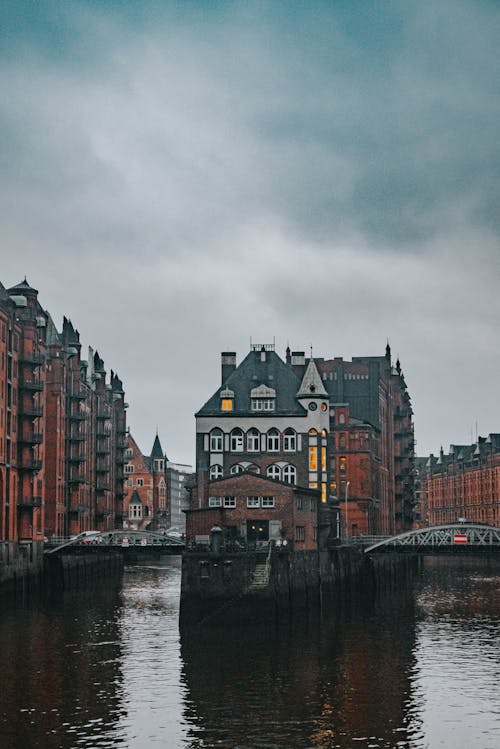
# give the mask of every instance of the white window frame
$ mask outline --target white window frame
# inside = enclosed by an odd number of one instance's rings
[[[271,508],[275,508],[275,497],[273,496],[262,496],[261,499],[261,507],[270,509]]]
[[[227,508],[232,509],[236,508],[236,497],[234,496],[224,496],[223,500],[223,504],[224,508]]]
[[[210,496],[209,497],[208,504],[209,508],[223,507],[222,506],[222,497]]]
[[[210,452],[223,452],[223,438],[224,436],[222,430],[218,429],[214,429],[210,434]]]
[[[231,466],[230,470],[230,474],[233,475],[240,473],[244,471],[244,469],[241,465],[241,464],[238,463]]]
[[[283,443],[284,447],[283,448],[285,452],[295,452],[297,449],[297,436],[295,431],[290,428],[284,431]]]
[[[287,483],[294,485],[297,483],[297,471],[295,466],[291,464],[288,464],[282,468],[282,480]]]
[[[140,487],[143,487],[144,485],[144,479],[142,478],[137,478],[136,481],[136,485]]]
[[[230,434],[230,452],[243,452],[244,437],[242,429],[236,428]]]
[[[272,479],[279,480],[281,480],[281,469],[278,465],[274,464],[272,464],[266,468],[266,476]]]
[[[131,474],[134,472],[134,468],[133,464],[125,464],[124,469],[124,473],[127,474]]]
[[[279,452],[280,446],[280,436],[279,432],[276,428],[272,428],[267,432],[266,439],[266,446],[268,452]]]
[[[275,411],[275,398],[251,398],[251,411]]]
[[[247,496],[247,508],[259,508],[261,499],[259,496]]]
[[[253,428],[247,432],[247,452],[260,452],[261,435],[257,429]]]
[[[223,470],[222,465],[218,464],[213,464],[210,468],[209,475],[211,480],[212,479],[217,479],[222,477],[223,475]]]

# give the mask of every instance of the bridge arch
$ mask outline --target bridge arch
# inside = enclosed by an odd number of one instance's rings
[[[454,524],[442,525],[417,529],[378,541],[364,549],[365,554],[395,550],[419,551],[446,550],[470,547],[488,549],[494,547],[500,552],[500,528],[493,526],[470,523],[456,523]]]

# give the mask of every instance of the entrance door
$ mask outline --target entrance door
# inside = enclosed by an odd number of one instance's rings
[[[252,543],[267,542],[269,539],[269,520],[247,520],[247,542]]]

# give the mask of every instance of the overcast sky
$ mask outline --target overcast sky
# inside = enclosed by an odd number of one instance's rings
[[[500,214],[499,210],[500,122],[500,4],[495,0],[292,2],[47,1],[2,0],[0,7],[0,203],[1,282],[8,287],[27,277],[60,330],[64,314],[78,327],[84,348],[91,344],[124,381],[130,429],[144,453],[151,450],[157,426],[163,447],[172,461],[194,461],[194,413],[220,384],[220,351],[237,351],[240,362],[253,342],[273,342],[283,357],[286,345],[322,356],[382,355],[388,338],[395,358],[399,355],[413,403],[418,454],[474,440],[476,433],[500,432]]]

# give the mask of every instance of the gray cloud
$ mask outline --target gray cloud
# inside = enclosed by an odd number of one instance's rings
[[[387,336],[401,357],[416,407],[417,438],[423,452],[464,439],[477,418],[483,431],[499,429],[495,376],[500,363],[494,335],[499,323],[499,243],[498,56],[496,52],[500,14],[496,3],[450,1],[443,3],[312,3],[300,9],[286,3],[259,4],[71,3],[5,3],[0,75],[0,218],[2,229],[2,280],[7,286],[27,275],[58,322],[65,313],[124,380],[130,405],[129,421],[143,449],[148,449],[157,423],[171,458],[193,458],[193,413],[218,383],[220,349],[247,351],[249,338],[288,342],[326,356],[381,353]]]

